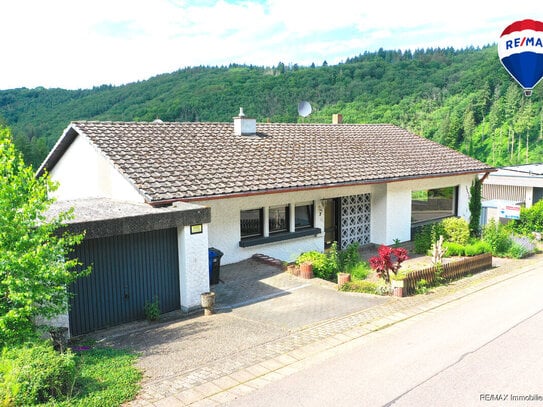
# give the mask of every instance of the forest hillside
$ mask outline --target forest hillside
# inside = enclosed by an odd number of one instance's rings
[[[243,106],[246,115],[261,121],[284,122],[313,122],[330,123],[333,113],[341,113],[345,123],[393,123],[495,166],[538,162],[543,161],[543,129],[542,125],[543,87],[538,85],[529,99],[500,64],[495,45],[482,48],[452,49],[429,49],[410,52],[380,50],[361,54],[336,65],[323,64],[306,67],[279,63],[273,67],[231,65],[227,67],[192,67],[121,86],[105,86],[79,90],[49,89],[44,88],[0,90],[0,120],[12,129],[16,145],[22,151],[27,162],[37,167],[70,122],[75,120],[150,121],[159,118],[164,121],[231,121]],[[307,118],[298,117],[297,106],[303,100],[310,102],[314,112]]]

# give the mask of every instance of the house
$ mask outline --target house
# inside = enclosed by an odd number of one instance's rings
[[[336,240],[342,248],[352,242],[384,244],[410,240],[412,228],[449,216],[469,217],[468,190],[475,176],[493,171],[492,167],[393,125],[257,123],[241,113],[230,123],[99,122],[81,121],[71,123],[39,169],[39,175],[47,170],[60,187],[55,193],[59,202],[82,203],[85,208],[101,205],[112,208],[113,215],[102,222],[108,234],[87,235],[78,256],[85,250],[85,263],[94,263],[93,277],[81,279],[81,286],[74,288],[76,300],[69,317],[72,334],[82,333],[121,320],[142,318],[142,301],[151,294],[141,289],[162,274],[153,268],[173,269],[180,277],[163,283],[171,287],[179,282],[179,306],[186,311],[197,307],[199,294],[209,290],[207,247],[216,247],[224,253],[222,264],[237,262],[258,253],[289,261],[305,250],[322,250]],[[72,329],[72,318],[89,318],[88,313],[106,315],[101,322],[87,324],[82,330]],[[177,255],[148,257],[161,248],[165,241],[177,248]],[[70,227],[76,230],[92,227],[93,217],[79,218],[75,218]],[[131,205],[147,208],[151,212],[129,222]],[[139,249],[134,249],[140,240],[148,242],[147,255],[138,257]],[[124,310],[132,299],[140,311],[131,314]],[[155,216],[167,216],[164,223],[154,223]],[[124,278],[113,279],[123,269]],[[104,312],[110,302],[116,306]],[[148,226],[139,231],[141,222]],[[133,228],[122,225],[128,222]]]
[[[506,223],[513,219],[518,219],[520,216],[520,208],[524,207],[528,208],[543,198],[543,164],[539,163],[498,168],[496,172],[492,173],[485,177],[482,187],[482,199],[481,226],[485,225],[491,220],[502,223]]]
[[[524,206],[528,208],[543,198],[543,162],[536,164],[532,164],[502,167],[495,172],[490,174],[484,181],[482,191],[482,196],[484,200],[503,200]]]

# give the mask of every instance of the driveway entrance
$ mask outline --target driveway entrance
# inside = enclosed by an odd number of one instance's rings
[[[109,331],[97,332],[94,336],[99,342],[117,347],[135,350],[141,354],[137,365],[145,371],[144,386],[199,369],[207,364],[221,362],[224,366],[231,365],[232,369],[242,365],[247,358],[252,358],[261,345],[285,338],[292,333],[300,332],[330,320],[339,320],[348,315],[385,302],[388,298],[368,295],[338,292],[335,284],[316,279],[306,280],[288,274],[275,267],[252,260],[221,266],[220,278],[222,282],[211,287],[216,294],[216,314],[204,317],[200,312],[187,317],[175,312],[170,321],[165,315],[162,322],[148,324],[145,320],[136,325],[130,325]]]
[[[241,317],[290,330],[300,328],[326,319],[341,317],[384,302],[388,298],[368,295],[338,292],[336,284],[318,279],[306,280],[286,273],[275,267],[251,259],[234,264],[221,266],[220,283],[211,287],[216,295],[216,312],[231,312]]]

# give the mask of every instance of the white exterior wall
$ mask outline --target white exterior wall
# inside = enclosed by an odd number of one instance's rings
[[[249,258],[257,252],[286,261],[292,261],[302,252],[313,250],[324,251],[324,211],[320,210],[322,200],[332,198],[371,193],[371,242],[377,244],[393,244],[394,240],[407,241],[411,240],[411,191],[418,190],[458,186],[458,215],[469,221],[469,188],[475,176],[465,175],[451,177],[427,179],[351,187],[321,189],[280,194],[255,195],[236,198],[198,201],[198,204],[211,207],[211,222],[209,226],[209,245],[222,251],[224,255],[221,260],[221,264],[229,264]],[[244,248],[239,246],[240,238],[240,211],[288,204],[292,206],[306,202],[315,202],[315,216],[314,227],[321,229],[321,233],[316,236],[303,237],[272,243],[268,243]]]
[[[385,244],[389,245],[394,243],[394,239],[398,239],[402,242],[410,240],[411,224],[411,189],[406,188],[406,186],[403,182],[393,183],[380,185],[372,199],[372,229],[371,242],[378,244]]]
[[[243,248],[239,246],[240,238],[240,211],[278,205],[302,203],[321,199],[318,192],[307,191],[287,194],[275,194],[261,195],[237,198],[206,201],[201,201],[197,203],[211,207],[211,222],[209,226],[209,245],[216,248],[224,253],[220,264],[227,264],[237,262],[248,258],[256,253],[260,253],[284,260],[290,261],[294,259],[302,252],[313,250],[323,251],[324,247],[324,211],[319,215],[318,210],[315,211],[314,227],[322,229],[322,233],[316,236],[299,237],[295,239]]]
[[[178,227],[178,239],[180,286],[181,309],[186,312],[200,307],[200,294],[210,290],[209,281],[208,246],[208,225],[204,223],[202,233],[194,234],[190,234],[190,226]]]
[[[120,174],[118,170],[95,149],[86,137],[78,135],[68,149],[50,172],[51,179],[59,183],[59,187],[53,195],[60,200],[67,200],[91,198],[109,198],[113,200],[144,203],[144,198],[130,182]]]

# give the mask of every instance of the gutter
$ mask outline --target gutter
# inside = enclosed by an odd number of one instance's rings
[[[238,198],[261,195],[284,193],[324,189],[343,187],[383,184],[395,182],[424,179],[429,179],[454,176],[476,174],[480,174],[482,171],[468,171],[470,172],[454,173],[455,172],[438,174],[420,177],[421,176],[413,176],[383,179],[379,179],[372,181],[366,181],[350,182],[331,184],[324,184],[309,186],[292,187],[277,189],[270,189],[227,194],[221,194],[204,196],[177,198],[146,202],[153,207],[169,206],[175,202],[186,202]],[[483,180],[488,176],[490,172],[494,172],[498,169],[485,170]]]

